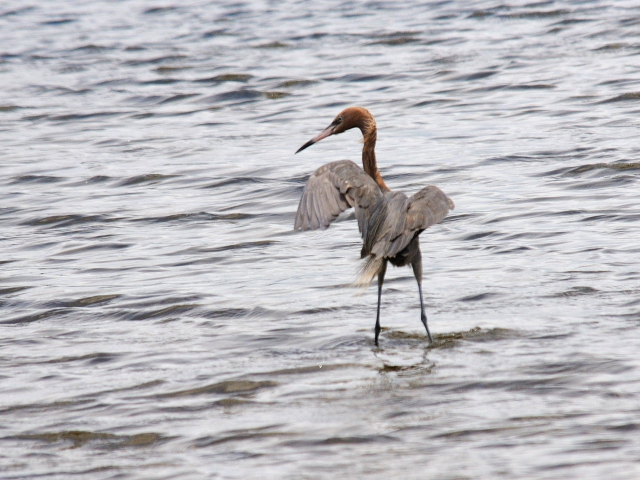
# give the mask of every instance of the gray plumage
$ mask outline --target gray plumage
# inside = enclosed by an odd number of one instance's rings
[[[388,261],[395,266],[411,265],[419,287],[421,307],[421,318],[431,342],[422,296],[422,258],[419,243],[419,234],[427,228],[442,221],[455,205],[437,186],[427,186],[409,198],[403,193],[390,191],[381,176],[377,167],[374,149],[377,136],[376,125],[372,115],[365,108],[351,107],[340,113],[329,127],[298,150],[302,150],[326,137],[356,127],[360,128],[364,136],[363,161],[364,169],[349,160],[341,160],[324,165],[316,170],[306,183],[297,211],[294,229],[302,231],[306,230],[325,229],[344,211],[353,207],[363,241],[361,256],[365,261],[357,284],[367,286],[378,276],[378,307],[375,331],[375,342],[378,346],[381,292]]]
[[[378,265],[377,260],[389,259],[395,266],[405,266],[410,255],[402,251],[423,231],[430,226],[438,223],[447,216],[449,210],[454,208],[453,202],[437,186],[428,186],[410,197],[400,192],[382,191],[373,179],[360,167],[350,160],[343,160],[327,164],[317,169],[307,182],[298,207],[294,229],[302,231],[306,230],[325,229],[344,211],[353,206],[363,242],[361,258],[370,257],[368,265]],[[361,276],[357,283],[364,286],[369,285],[378,273],[377,269],[365,266]]]

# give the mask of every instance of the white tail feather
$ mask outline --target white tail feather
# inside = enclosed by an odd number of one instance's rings
[[[364,289],[371,285],[373,281],[377,276],[382,266],[384,260],[380,258],[370,255],[365,261],[361,268],[357,279],[353,283],[354,286]]]

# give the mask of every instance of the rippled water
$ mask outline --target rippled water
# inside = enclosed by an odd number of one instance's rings
[[[344,2],[325,0],[288,2],[131,2],[11,2],[0,9],[0,308],[0,470],[3,478],[439,478],[640,478],[640,267],[639,121],[640,105],[640,9],[635,2]],[[410,268],[390,270],[383,294],[381,349],[373,348],[376,289],[362,293],[348,286],[357,273],[360,244],[354,217],[346,215],[325,232],[293,233],[294,212],[307,177],[324,162],[360,156],[359,132],[332,137],[294,157],[293,152],[351,104],[372,110],[379,126],[378,160],[389,187],[411,194],[429,183],[439,185],[457,204],[448,219],[422,234],[425,300],[435,343],[428,346],[420,320],[417,291]]]

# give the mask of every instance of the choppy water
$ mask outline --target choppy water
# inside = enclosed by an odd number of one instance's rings
[[[491,478],[640,478],[640,191],[640,136],[640,10],[635,2],[345,2],[325,0],[286,2],[8,2],[0,9],[0,468],[2,478],[240,478],[436,478],[440,479]],[[361,294],[348,286],[357,271],[360,246],[356,223],[348,215],[325,232],[292,233],[294,213],[307,176],[324,162],[360,156],[359,132],[332,137],[294,157],[292,153],[350,104],[371,108],[379,126],[378,160],[389,187],[411,193],[435,183],[456,201],[457,208],[446,221],[422,234],[426,304],[435,344],[426,343],[411,269],[391,269],[383,294],[381,349],[373,348],[376,288]]]

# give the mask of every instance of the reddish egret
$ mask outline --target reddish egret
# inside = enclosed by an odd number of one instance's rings
[[[353,128],[359,128],[364,138],[362,161],[364,170],[350,160],[332,162],[317,169],[307,182],[296,215],[294,230],[305,230],[326,229],[339,214],[353,206],[363,241],[361,258],[366,259],[358,283],[367,287],[378,276],[378,298],[375,331],[375,345],[379,346],[381,293],[388,262],[397,267],[411,265],[418,285],[421,309],[421,319],[431,343],[432,339],[427,323],[422,294],[422,257],[419,244],[419,236],[426,228],[443,220],[455,205],[437,186],[428,186],[409,198],[401,192],[392,192],[385,183],[377,167],[375,148],[377,137],[377,127],[372,114],[363,107],[350,107],[341,112],[326,129],[301,147],[297,153],[331,135],[339,134]]]

